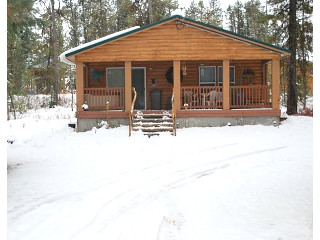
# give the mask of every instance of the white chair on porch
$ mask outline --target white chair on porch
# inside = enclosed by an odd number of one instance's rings
[[[194,99],[193,92],[188,90],[184,92],[184,104],[188,104],[189,107],[194,106]]]
[[[206,101],[206,105],[216,107],[216,106],[220,106],[222,103],[222,92],[221,92],[214,90],[212,92],[211,90],[209,94],[208,95],[209,99],[210,100]]]

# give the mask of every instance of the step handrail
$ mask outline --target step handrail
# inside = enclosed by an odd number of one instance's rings
[[[134,93],[134,97],[132,102],[131,107],[129,114],[129,137],[131,136],[132,120],[133,113],[134,111],[134,107],[137,97],[137,93],[134,87],[132,87],[132,92]]]
[[[176,112],[174,104],[175,98],[175,93],[173,90],[172,95],[171,101],[172,107],[172,117],[174,124],[173,135],[176,136]]]

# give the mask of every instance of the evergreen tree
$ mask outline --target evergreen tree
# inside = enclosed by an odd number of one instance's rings
[[[302,102],[305,109],[306,105],[307,96],[310,94],[308,86],[308,78],[307,73],[313,71],[309,68],[312,68],[312,64],[309,63],[310,54],[313,50],[313,25],[311,20],[312,12],[313,12],[312,1],[303,1],[300,6],[300,11],[299,15],[297,19],[297,26],[298,24],[297,31],[298,38],[297,47],[297,67],[298,97]]]
[[[135,14],[134,15],[136,20],[135,21],[135,25],[142,26],[143,26],[150,23],[151,22],[150,18],[149,1],[152,5],[152,21],[158,21],[165,18],[170,17],[172,12],[178,8],[178,4],[177,0],[135,0],[134,9]]]
[[[198,18],[199,10],[197,5],[195,1],[196,0],[192,0],[192,2],[191,2],[189,7],[186,9],[185,14],[186,17],[196,20],[200,20]]]
[[[266,14],[259,0],[250,0],[244,4],[245,16],[244,22],[245,30],[245,35],[248,36],[261,40],[266,41],[268,40],[268,22]]]
[[[172,12],[178,9],[178,1],[176,0],[153,0],[152,2],[153,8],[152,6],[153,12],[153,21],[158,21],[162,19],[167,18],[171,16]]]
[[[16,0],[8,0],[7,4],[9,12],[7,22],[7,95],[11,103],[11,109],[13,109],[15,118],[15,102],[13,96],[16,94],[28,94],[28,86],[30,79],[30,75],[28,72],[28,67],[30,66],[33,56],[32,51],[35,47],[36,37],[32,30],[36,23],[35,19],[33,6],[34,2],[33,0],[26,0],[22,1]]]
[[[289,71],[288,92],[287,113],[291,115],[292,114],[296,114],[297,112],[297,96],[296,75],[296,60],[297,38],[297,19],[296,21],[297,15],[297,0],[290,0],[289,5],[289,24],[288,26],[289,36],[288,40],[289,50],[291,50],[291,54],[289,62]]]
[[[137,17],[141,17],[141,19],[147,19],[148,12],[148,8],[146,2],[140,3],[140,1],[136,0],[133,4],[131,0],[115,0],[115,11],[114,16],[116,25],[114,31],[118,31],[137,25],[138,22],[142,26],[147,24],[149,22],[143,21],[143,23],[139,21],[136,21]],[[136,13],[137,14],[135,17],[135,10],[137,10]],[[142,7],[143,11],[139,8]]]
[[[307,83],[306,72],[309,65],[307,60],[308,56],[312,54],[313,25],[312,24],[311,18],[313,11],[312,0],[287,0],[283,1],[275,0],[269,0],[268,2],[272,7],[273,12],[270,16],[273,23],[274,39],[273,43],[290,49],[291,51],[291,56],[288,62],[289,66],[288,71],[287,101],[287,114],[293,114],[297,113],[297,109],[298,95],[305,101],[307,92]],[[297,72],[297,67],[299,68]]]
[[[67,47],[71,47],[69,48],[75,47],[79,45],[81,41],[80,40],[81,33],[79,21],[80,19],[80,10],[79,12],[80,5],[72,0],[63,0],[64,6],[62,10],[62,16],[66,23],[68,24],[69,32],[70,33],[68,39],[69,43]]]
[[[214,26],[221,27],[223,26],[223,15],[221,5],[219,1],[220,0],[211,0],[209,1],[209,5],[210,6],[206,7],[205,18],[205,22],[209,24]]]
[[[53,104],[55,104],[56,105],[58,101],[59,87],[59,71],[58,52],[58,44],[59,44],[58,40],[57,35],[56,16],[54,4],[54,0],[51,0],[51,11],[52,31],[52,38],[53,52],[53,56],[54,76],[54,84],[53,82],[54,90],[54,97]]]
[[[28,63],[30,63],[32,55],[31,54],[33,48],[35,47],[34,43],[35,36],[32,30],[33,26],[35,25],[35,21],[33,8],[34,0],[17,1],[19,0],[8,0],[8,6],[10,9],[11,15],[11,19],[8,19],[7,24],[7,67],[8,71],[7,74],[8,86],[11,92],[17,92],[21,91],[24,87],[23,78],[24,80],[24,73],[27,71]]]
[[[208,6],[204,5],[204,2],[201,0],[197,3],[193,0],[188,8],[186,9],[185,14],[186,17],[209,24],[220,27],[222,27],[223,20],[222,16],[222,9],[221,9],[219,0],[210,0]]]
[[[245,35],[246,33],[245,24],[245,20],[244,7],[242,3],[238,0],[237,0],[234,6],[229,5],[227,9],[227,18],[229,22],[229,29],[234,32],[240,34]]]

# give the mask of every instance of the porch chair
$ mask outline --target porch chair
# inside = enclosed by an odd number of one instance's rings
[[[222,102],[222,92],[217,91],[213,90],[214,91],[210,91],[209,95],[208,93],[209,99],[209,101],[207,101],[207,105],[215,107],[217,106],[221,106]]]
[[[194,101],[193,92],[188,90],[184,92],[184,105],[186,102],[189,106],[189,107],[194,105]]]

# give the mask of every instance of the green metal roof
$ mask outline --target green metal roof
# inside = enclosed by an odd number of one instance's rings
[[[179,19],[183,20],[200,25],[204,26],[204,27],[219,31],[227,34],[230,35],[236,36],[238,38],[242,38],[244,42],[250,41],[252,44],[255,43],[266,46],[267,48],[271,48],[279,50],[283,52],[291,53],[291,51],[287,49],[264,42],[256,39],[238,34],[231,31],[226,30],[222,28],[213,26],[202,22],[198,21],[179,15],[174,15],[170,17],[165,19],[160,20],[151,24],[146,25],[142,27],[134,29],[134,30],[126,32],[99,42],[96,42],[91,45],[84,46],[83,48],[78,48],[77,50],[69,52],[65,54],[66,57],[85,51],[98,46],[109,42],[129,35],[155,26],[165,22],[170,21],[174,19]],[[278,51],[274,50],[274,51],[279,53]]]

